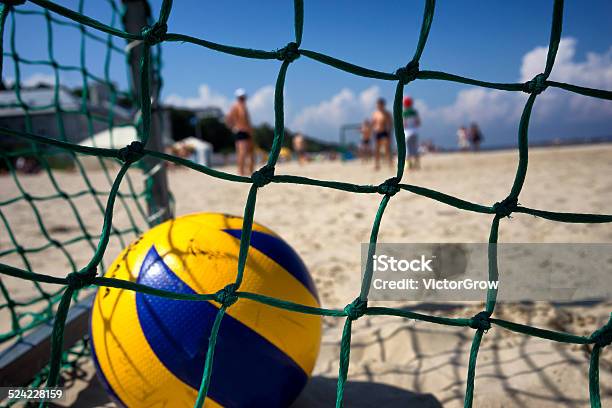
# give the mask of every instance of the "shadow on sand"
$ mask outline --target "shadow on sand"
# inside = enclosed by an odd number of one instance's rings
[[[407,391],[401,388],[381,383],[356,381],[348,381],[345,387],[344,398],[345,406],[356,407],[373,407],[377,406],[386,407],[401,407],[411,406],[423,408],[441,408],[442,404],[431,394],[424,394]],[[313,377],[308,383],[301,394],[291,407],[296,408],[308,408],[318,406],[335,406],[337,378]]]

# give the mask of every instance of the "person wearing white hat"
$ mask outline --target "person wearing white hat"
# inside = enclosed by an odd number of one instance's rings
[[[241,175],[249,175],[253,173],[254,167],[254,152],[252,140],[252,128],[246,104],[247,95],[244,89],[240,88],[235,91],[236,100],[226,117],[226,123],[233,133],[235,142],[237,158],[238,172]]]

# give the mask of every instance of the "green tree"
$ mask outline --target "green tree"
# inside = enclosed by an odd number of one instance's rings
[[[193,112],[189,110],[185,109],[181,109],[172,108],[170,111],[170,117],[172,134],[172,138],[176,141],[181,140],[187,137],[195,135],[194,127],[191,121],[193,116]]]
[[[207,117],[198,122],[201,130],[202,139],[212,144],[215,152],[230,152],[234,150],[234,140],[232,132],[226,125],[226,124],[217,118],[213,117]]]
[[[253,135],[254,143],[262,149],[268,151],[271,149],[273,143],[274,137],[274,129],[269,123],[263,123],[253,128]],[[285,133],[283,141],[282,147],[291,147],[291,142],[293,134],[289,129],[285,128]]]

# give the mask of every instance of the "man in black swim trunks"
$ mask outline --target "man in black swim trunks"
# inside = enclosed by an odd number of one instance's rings
[[[376,140],[375,157],[375,170],[380,170],[380,161],[381,151],[384,151],[385,156],[386,156],[390,166],[393,166],[391,151],[391,143],[390,139],[392,127],[392,123],[393,123],[391,114],[385,109],[385,101],[382,97],[377,100],[377,108],[373,114],[371,121]]]
[[[226,117],[226,123],[234,133],[234,137],[237,157],[238,173],[241,175],[249,175],[253,173],[254,167],[254,152],[252,140],[252,129],[246,103],[247,96],[245,90],[241,88],[235,91],[237,100],[231,108]]]

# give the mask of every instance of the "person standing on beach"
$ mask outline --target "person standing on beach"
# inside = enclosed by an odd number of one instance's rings
[[[233,132],[236,150],[238,171],[239,175],[249,175],[253,173],[254,169],[254,152],[252,138],[252,128],[246,104],[247,95],[245,90],[241,88],[235,91],[236,100],[226,117],[225,121],[228,126]]]
[[[387,158],[390,166],[393,165],[392,160],[390,140],[392,125],[392,118],[390,113],[386,110],[385,106],[386,102],[382,97],[377,100],[377,108],[373,114],[372,119],[372,126],[375,136],[376,141],[375,156],[375,170],[379,170],[380,168],[381,151],[383,151]]]
[[[361,142],[359,149],[360,157],[364,163],[367,163],[371,155],[371,151],[370,144],[372,132],[372,127],[370,121],[366,119],[362,124],[360,129],[361,137],[362,135]]]
[[[470,145],[469,142],[468,132],[465,126],[461,126],[457,131],[458,145],[460,151],[466,151],[468,150]]]
[[[411,169],[419,169],[420,167],[418,133],[418,129],[421,125],[420,118],[417,111],[413,107],[413,100],[407,95],[403,100],[403,114],[402,112],[404,129],[406,139],[407,153],[408,167]]]
[[[480,149],[480,145],[483,139],[482,133],[481,132],[478,126],[475,122],[473,122],[470,127],[469,134],[469,138],[472,145],[472,149],[477,153]]]
[[[296,133],[292,139],[292,143],[293,151],[297,159],[299,164],[302,165],[307,162],[306,149],[306,145],[304,137],[301,133]]]

